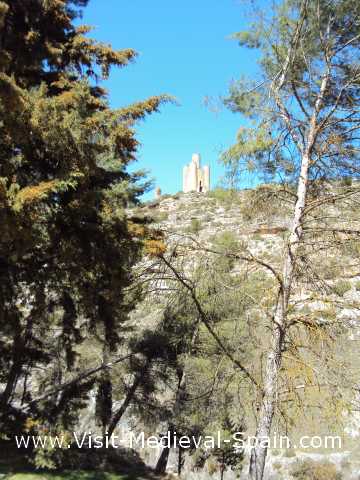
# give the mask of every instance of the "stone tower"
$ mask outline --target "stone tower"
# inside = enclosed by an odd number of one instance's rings
[[[162,194],[161,189],[160,187],[156,187],[155,192],[155,199],[160,199]]]
[[[208,192],[210,188],[210,170],[208,166],[201,167],[201,162],[199,154],[196,153],[192,155],[192,160],[189,165],[184,166],[183,171],[183,192],[186,193],[194,191],[199,192]]]

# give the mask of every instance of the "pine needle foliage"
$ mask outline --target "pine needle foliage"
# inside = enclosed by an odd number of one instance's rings
[[[74,25],[88,0],[29,0],[5,0],[0,2],[0,218],[2,229],[0,244],[0,382],[4,387],[0,393],[0,418],[2,430],[21,430],[26,417],[32,416],[54,423],[76,418],[76,406],[69,412],[70,399],[85,395],[91,386],[91,381],[85,392],[75,386],[40,403],[31,403],[40,387],[44,391],[65,381],[71,373],[78,373],[78,346],[92,334],[103,343],[104,359],[118,350],[123,338],[122,329],[135,302],[134,296],[125,296],[125,290],[132,282],[131,266],[139,259],[146,234],[139,226],[135,234],[125,212],[127,205],[138,202],[138,197],[148,186],[141,172],[129,174],[128,165],[135,160],[139,143],[136,137],[136,123],[158,109],[168,96],[158,96],[115,110],[110,108],[105,91],[98,82],[108,77],[111,67],[124,67],[136,58],[136,52],[129,48],[118,51],[89,37],[90,27]],[[99,409],[103,423],[109,417],[111,405],[111,387],[107,378],[100,380],[99,396],[107,405]],[[36,381],[35,370],[45,366],[51,374]]]

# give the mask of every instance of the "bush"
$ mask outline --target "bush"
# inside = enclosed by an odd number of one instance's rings
[[[154,200],[150,200],[143,203],[142,206],[144,206],[150,208],[155,208],[160,205],[160,200],[156,199]]]
[[[286,449],[283,456],[287,458],[297,457],[296,456],[296,452],[293,448],[290,448]]]
[[[337,470],[335,465],[329,462],[316,462],[307,460],[302,462],[295,465],[291,473],[293,477],[299,480],[342,480],[342,475]]]
[[[214,198],[214,199],[221,204],[224,205],[228,206],[232,204],[237,200],[238,200],[238,194],[235,190],[229,189],[220,188],[216,188],[208,193],[209,198]]]
[[[193,234],[198,234],[202,227],[200,220],[196,218],[192,218],[191,221],[190,225],[187,229],[187,232]]]
[[[341,266],[336,258],[332,257],[328,258],[326,262],[322,262],[319,266],[320,269],[324,278],[329,280],[335,277],[340,276],[342,269],[341,271]]]
[[[160,223],[167,220],[169,216],[168,212],[164,211],[162,211],[153,216],[153,219],[154,223]]]
[[[272,217],[280,215],[284,216],[284,208],[280,199],[278,196],[276,187],[267,185],[261,185],[254,189],[248,190],[242,199],[239,210],[242,216],[245,221],[251,221],[263,219],[267,221]]]
[[[234,232],[230,231],[224,231],[220,233],[213,238],[213,244],[216,250],[220,251],[224,253],[233,253],[238,250],[240,246],[239,241],[237,236]]]
[[[210,476],[211,474],[211,476],[218,472],[219,468],[218,463],[213,460],[209,460],[207,463],[207,469]]]
[[[110,472],[146,472],[146,466],[138,454],[134,450],[123,448],[102,448],[98,449],[84,448],[79,448],[73,444],[71,449],[65,448],[57,448],[37,449],[35,453],[34,463],[37,468],[49,470],[89,470],[104,469]]]
[[[355,283],[355,287],[357,291],[360,291],[360,281],[358,281]]]
[[[351,186],[352,184],[352,178],[350,176],[346,176],[342,178],[341,182],[341,186]]]
[[[343,296],[346,292],[350,290],[352,286],[350,281],[340,280],[333,286],[333,291],[339,296]]]

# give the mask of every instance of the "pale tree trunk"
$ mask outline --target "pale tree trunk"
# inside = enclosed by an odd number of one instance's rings
[[[295,206],[293,220],[283,268],[283,284],[279,294],[273,319],[272,334],[272,343],[268,354],[264,379],[263,395],[256,435],[257,443],[253,449],[251,455],[249,472],[251,480],[261,480],[263,476],[267,451],[265,443],[261,444],[261,440],[270,437],[271,426],[276,402],[278,378],[280,370],[282,357],[282,352],[286,329],[286,316],[291,290],[294,272],[296,257],[296,253],[302,233],[302,213],[305,205],[309,165],[310,160],[309,154],[304,154],[302,160],[301,172],[298,184],[297,200]]]
[[[283,266],[283,272],[282,285],[279,292],[274,314],[272,328],[271,344],[267,359],[265,371],[262,400],[256,434],[256,442],[251,454],[249,472],[249,479],[254,480],[262,480],[264,472],[267,450],[267,443],[260,440],[270,439],[271,427],[277,399],[277,389],[287,325],[287,315],[297,258],[297,251],[302,238],[303,211],[305,207],[312,151],[319,131],[318,118],[330,77],[330,64],[322,79],[321,85],[311,118],[305,147],[301,152],[301,166],[297,189],[297,198],[295,203],[292,223]]]

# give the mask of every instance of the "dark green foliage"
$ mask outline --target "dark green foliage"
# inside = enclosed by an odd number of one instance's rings
[[[243,252],[243,246],[232,232],[224,232],[213,239],[210,250],[217,253],[208,254],[202,253],[195,268],[191,273],[180,271],[178,276],[187,278],[186,283],[195,286],[192,292],[175,280],[177,286],[176,293],[170,295],[169,302],[165,311],[163,327],[176,354],[173,365],[177,366],[173,381],[174,397],[172,407],[167,410],[163,410],[161,418],[180,435],[194,436],[205,435],[216,436],[220,430],[223,437],[231,440],[230,445],[224,444],[224,448],[208,451],[194,448],[183,452],[183,456],[189,454],[194,456],[194,462],[201,468],[210,454],[216,461],[216,470],[224,473],[225,468],[241,469],[243,450],[234,452],[233,433],[246,430],[246,415],[249,399],[248,395],[254,386],[234,362],[234,358],[252,371],[258,367],[258,360],[253,357],[256,340],[256,330],[253,325],[250,332],[246,321],[250,317],[256,321],[254,312],[264,296],[264,278],[259,272],[251,273],[237,273],[236,268],[239,264],[233,256]],[[230,355],[229,358],[204,323],[204,316],[207,323]],[[270,280],[265,288],[269,291],[269,286]],[[177,256],[173,258],[176,266]]]
[[[242,468],[242,464],[244,457],[243,449],[236,447],[236,442],[240,440],[239,433],[243,431],[243,425],[235,425],[230,419],[225,410],[221,424],[221,438],[224,440],[221,447],[215,449],[212,455],[215,457],[219,465],[220,475],[220,479],[223,480],[225,471],[228,469],[234,470],[239,472]],[[233,437],[236,433],[236,438]]]
[[[352,287],[351,282],[344,280],[338,280],[333,287],[333,290],[335,294],[342,297],[345,293],[349,291],[351,288]]]
[[[218,202],[226,206],[230,206],[233,204],[239,203],[239,194],[236,190],[220,188],[219,187],[212,190],[208,193],[209,198],[213,198]]]
[[[0,382],[4,387],[0,393],[0,424],[2,430],[13,431],[14,424],[20,429],[26,416],[69,425],[76,420],[76,410],[84,401],[93,381],[69,388],[59,395],[52,396],[42,403],[29,403],[37,394],[38,387],[43,392],[79,374],[79,366],[87,363],[79,355],[79,345],[93,336],[108,357],[116,353],[123,339],[128,314],[133,308],[139,292],[125,296],[125,290],[132,282],[131,268],[140,257],[144,230],[134,228],[135,222],[130,223],[125,213],[125,207],[138,201],[138,196],[148,187],[141,172],[128,173],[128,165],[136,158],[137,144],[135,126],[138,121],[157,109],[165,97],[154,97],[118,110],[110,110],[104,90],[93,81],[107,77],[111,66],[124,66],[136,56],[133,50],[116,51],[88,37],[89,27],[74,25],[78,8],[86,6],[87,0],[46,1],[0,1],[1,54],[0,59],[0,219],[2,227],[0,246]],[[98,396],[101,422],[106,423],[111,411],[111,380],[102,378],[99,382]]]
[[[189,226],[187,230],[187,232],[195,235],[199,233],[202,227],[201,225],[201,221],[200,220],[196,218],[192,218]]]
[[[322,79],[327,71],[331,78],[326,87],[323,100],[316,118],[321,127],[316,136],[316,145],[312,153],[314,159],[310,171],[310,179],[320,181],[326,178],[343,178],[346,185],[359,174],[357,136],[357,129],[358,113],[354,107],[358,102],[360,93],[358,77],[357,52],[360,43],[358,21],[351,21],[360,15],[359,7],[346,0],[336,2],[318,1],[320,2],[286,0],[274,2],[273,8],[259,15],[256,9],[252,11],[254,20],[247,29],[234,35],[242,47],[258,50],[261,73],[257,78],[241,78],[232,84],[225,104],[231,111],[239,113],[244,117],[246,126],[239,127],[236,142],[221,156],[232,187],[246,172],[268,181],[292,183],[298,175],[300,166],[299,151],[304,146]],[[301,25],[300,38],[293,44],[297,25]],[[262,9],[262,2],[251,2],[252,6]],[[276,90],[282,77],[280,91]],[[285,63],[288,68],[283,72]],[[291,59],[287,58],[291,50]]]
[[[104,376],[98,382],[96,402],[96,418],[99,419],[100,424],[103,428],[105,430],[111,419],[112,411],[112,384],[110,379],[108,375]]]
[[[352,184],[352,178],[349,176],[345,176],[342,180],[341,182],[342,186],[351,186]]]

